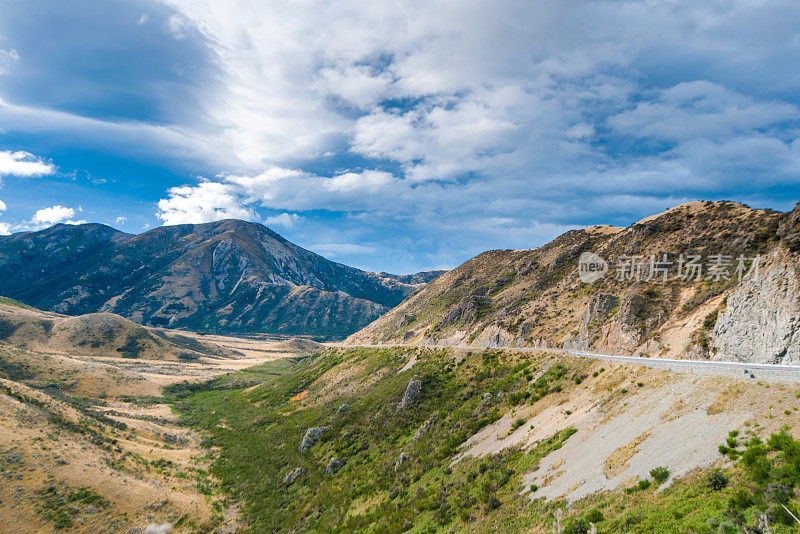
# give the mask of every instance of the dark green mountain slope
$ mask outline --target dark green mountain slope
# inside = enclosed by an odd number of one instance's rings
[[[0,293],[40,308],[73,315],[107,310],[146,325],[223,332],[262,332],[340,338],[364,326],[395,305],[433,273],[423,273],[406,281],[403,277],[366,272],[331,261],[291,243],[265,226],[232,219],[213,223],[161,227],[139,235],[126,234],[100,224],[58,225],[38,232],[14,234],[0,239]]]

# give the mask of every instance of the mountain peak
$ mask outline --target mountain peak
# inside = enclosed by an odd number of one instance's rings
[[[164,226],[133,236],[101,224],[58,225],[34,234],[18,234],[0,238],[0,293],[46,310],[72,314],[113,312],[145,325],[222,332],[258,332],[313,335],[328,338],[342,338],[369,323],[395,305],[431,276],[383,277],[331,261],[294,244],[260,223],[229,219],[207,223]]]

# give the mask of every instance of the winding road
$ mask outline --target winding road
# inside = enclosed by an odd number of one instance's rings
[[[675,372],[703,375],[708,375],[747,380],[763,380],[789,382],[800,382],[800,365],[763,364],[719,361],[686,360],[610,355],[571,349],[537,348],[528,347],[491,347],[491,349],[525,352],[558,352],[576,356],[627,364],[641,365],[652,368]],[[470,350],[484,350],[486,348],[466,346],[392,344],[357,345],[338,344],[336,346],[344,348],[353,347],[376,348],[408,347],[429,348],[452,348]]]

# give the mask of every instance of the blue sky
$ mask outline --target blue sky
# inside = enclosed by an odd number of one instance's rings
[[[0,232],[27,231],[59,222],[97,221],[134,234],[155,226],[234,217],[263,222],[296,243],[339,261],[367,269],[403,272],[454,266],[486,249],[534,247],[571,228],[592,224],[625,225],[673,205],[695,199],[736,200],[755,206],[788,211],[800,197],[800,11],[792,1],[676,1],[405,2],[273,2],[253,0],[76,1],[0,0]]]

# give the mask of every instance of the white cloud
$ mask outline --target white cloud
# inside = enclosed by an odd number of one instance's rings
[[[7,205],[1,199],[0,201],[0,211],[4,211],[7,210]]]
[[[186,37],[187,21],[181,16],[176,14],[171,16],[167,19],[166,25],[167,29],[172,36],[177,40],[181,40]]]
[[[794,105],[780,102],[762,101],[733,92],[719,85],[704,81],[683,82],[662,91],[653,99],[637,104],[635,108],[609,118],[608,123],[623,134],[677,141],[704,139],[709,140],[751,132],[784,121],[800,118],[800,110]]]
[[[82,224],[86,221],[72,219],[76,215],[76,209],[58,205],[40,209],[35,212],[30,222],[37,228],[44,228],[58,223],[73,224]],[[83,211],[79,207],[77,211]]]
[[[142,25],[146,24],[149,20],[149,18],[150,18],[148,13],[142,13],[137,22],[138,25]]]
[[[19,55],[16,49],[11,49],[9,50],[0,50],[0,76],[3,75],[8,74],[13,66],[19,59]]]
[[[168,198],[159,200],[157,216],[165,225],[204,223],[232,218],[251,220],[258,219],[253,211],[243,206],[237,187],[232,184],[205,181],[195,186],[185,186],[170,188],[168,192]]]
[[[11,233],[11,229],[10,225],[6,223],[0,222],[0,235],[10,235]]]
[[[273,216],[267,217],[263,219],[263,223],[268,226],[280,226],[284,227],[289,228],[293,227],[295,223],[299,222],[303,218],[296,214],[286,212]]]
[[[74,219],[76,214],[83,211],[83,207],[73,208],[60,205],[55,205],[37,210],[30,219],[19,224],[11,225],[6,225],[9,231],[37,231],[59,223],[73,225],[84,224],[88,221]]]
[[[56,167],[51,163],[45,161],[27,152],[21,151],[0,151],[0,177],[10,175],[22,177],[38,177],[52,174],[56,172]]]
[[[115,218],[115,223],[119,225],[124,225],[127,220],[128,219],[124,216],[119,216]]]

